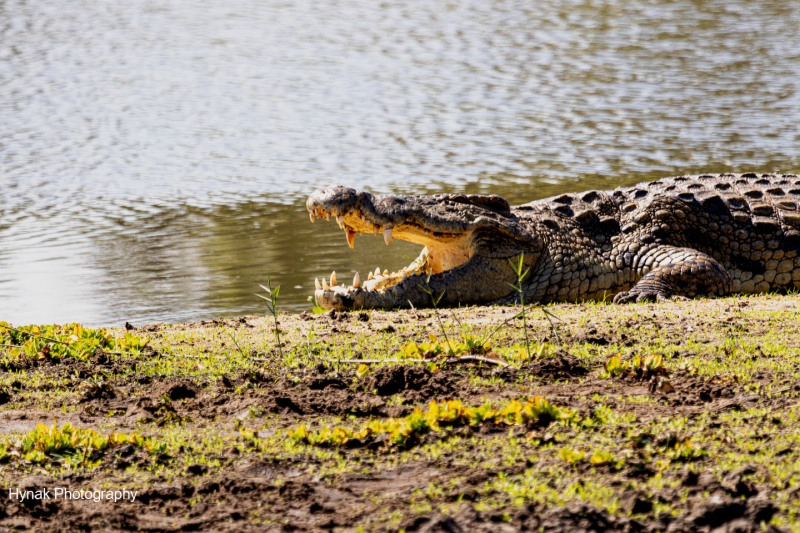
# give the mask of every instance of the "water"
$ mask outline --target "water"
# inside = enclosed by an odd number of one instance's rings
[[[744,0],[651,2],[546,0],[537,2],[508,1],[262,2],[0,0],[0,318],[17,324],[80,321],[91,325],[191,320],[264,312],[254,293],[270,272],[286,310],[307,310],[314,279],[336,269],[341,281],[357,270],[398,267],[419,251],[412,245],[359,236],[354,253],[334,223],[309,224],[304,199],[315,188],[338,183],[378,192],[426,193],[447,191],[496,192],[515,203],[573,190],[613,187],[668,175],[697,172],[800,170],[800,5],[791,1],[753,2]]]

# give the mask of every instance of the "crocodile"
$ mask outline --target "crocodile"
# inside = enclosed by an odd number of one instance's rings
[[[311,220],[335,217],[352,249],[356,234],[382,235],[387,245],[397,238],[424,246],[418,258],[398,272],[370,272],[365,280],[356,272],[351,286],[337,284],[335,272],[327,279],[315,280],[315,298],[323,308],[342,310],[365,308],[429,307],[436,298],[438,305],[485,304],[512,304],[522,296],[527,303],[612,301],[620,303],[721,296],[731,293],[789,292],[800,288],[800,176],[784,174],[729,173],[671,177],[608,191],[595,190],[552,197],[513,207],[498,195],[448,194],[424,195],[376,195],[341,186],[317,190],[306,201]],[[519,292],[512,287],[526,270]]]

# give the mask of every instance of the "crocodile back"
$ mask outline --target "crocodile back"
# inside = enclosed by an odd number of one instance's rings
[[[617,205],[623,210],[633,202],[638,205],[648,203],[649,198],[658,195],[675,197],[688,204],[697,204],[710,214],[723,214],[727,212],[734,221],[742,225],[751,225],[758,228],[780,230],[785,235],[800,234],[800,176],[794,175],[760,174],[749,173],[740,175],[731,174],[670,177],[658,181],[641,183],[633,187],[618,188],[611,195]]]
[[[608,191],[590,191],[543,199],[511,209],[516,215],[534,225],[537,232],[545,236],[555,272],[559,269],[581,272],[587,269],[598,269],[602,277],[615,269],[621,272],[611,289],[624,290],[648,271],[643,253],[661,245],[693,249],[713,257],[731,274],[734,292],[759,292],[788,289],[800,283],[800,176],[769,174],[705,175],[672,177]],[[544,269],[546,278],[550,267]]]

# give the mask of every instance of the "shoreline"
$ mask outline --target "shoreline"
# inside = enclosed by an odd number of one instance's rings
[[[276,346],[272,316],[108,329],[116,338],[127,332],[148,342],[140,352],[96,353],[83,362],[74,358],[6,360],[0,386],[7,398],[0,410],[0,424],[7,439],[32,433],[39,423],[63,429],[65,423],[102,436],[125,435],[125,443],[92,450],[83,464],[50,452],[29,459],[8,455],[0,465],[0,476],[6,487],[21,490],[138,490],[135,502],[40,502],[27,505],[5,498],[0,526],[54,531],[62,524],[85,528],[304,531],[483,531],[580,528],[583,519],[608,531],[699,530],[734,526],[755,532],[762,521],[781,531],[800,531],[796,508],[800,494],[800,469],[795,450],[800,448],[800,297],[749,295],[710,300],[648,304],[560,304],[527,310],[528,347],[515,306],[280,315],[283,347]],[[360,361],[429,359],[423,363],[360,363]],[[470,352],[470,356],[503,360],[508,368],[489,361],[456,359]],[[492,330],[491,346],[481,343]],[[455,354],[446,354],[447,337]]]

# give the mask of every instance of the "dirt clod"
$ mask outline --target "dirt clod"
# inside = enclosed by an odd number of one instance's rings
[[[175,401],[183,400],[196,397],[200,391],[199,387],[190,381],[183,381],[167,386],[166,393],[170,400]]]
[[[371,389],[381,396],[389,396],[411,392],[410,398],[419,399],[424,399],[439,395],[446,395],[454,390],[450,378],[446,374],[438,372],[434,373],[424,367],[411,365],[395,365],[381,368],[373,372],[366,388]]]
[[[638,491],[629,491],[624,493],[620,501],[620,507],[627,512],[631,514],[646,514],[651,512],[653,508],[653,502],[642,493]]]
[[[578,358],[567,354],[561,353],[552,358],[545,359],[524,365],[520,368],[520,372],[526,373],[531,375],[550,380],[567,379],[584,376],[588,373],[588,369],[583,366]]]

